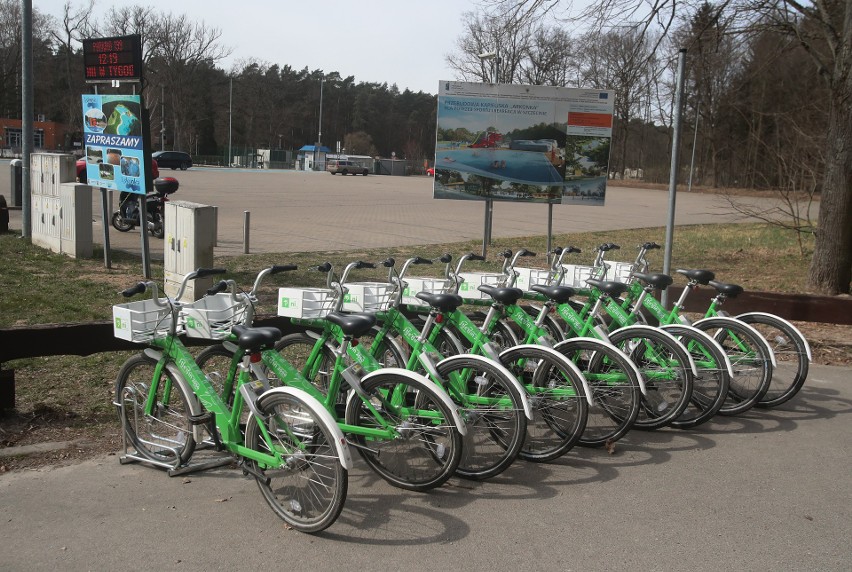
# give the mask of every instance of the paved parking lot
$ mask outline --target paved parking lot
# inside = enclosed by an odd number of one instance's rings
[[[194,168],[187,171],[162,171],[163,176],[176,176],[181,186],[172,199],[218,206],[218,244],[215,251],[218,256],[243,254],[245,211],[250,213],[250,253],[336,250],[404,245],[422,245],[470,240],[482,242],[484,226],[484,203],[477,201],[437,200],[432,198],[432,179],[427,177],[353,176],[335,176],[325,173],[286,171],[234,170]],[[665,191],[636,189],[610,186],[605,207],[558,205],[553,207],[552,228],[554,234],[600,230],[666,226],[669,194]],[[521,237],[548,234],[548,205],[495,202],[492,236],[497,237]],[[713,195],[680,192],[677,197],[676,224],[714,223],[740,220],[721,198]],[[140,248],[139,232],[122,233],[112,230],[110,240],[113,248],[138,252]],[[102,244],[101,203],[100,192],[93,195],[94,241]],[[151,239],[152,256],[162,257],[162,241]],[[20,210],[11,213],[13,227],[20,228]],[[7,187],[10,179],[0,177]],[[0,194],[6,194],[0,184]]]

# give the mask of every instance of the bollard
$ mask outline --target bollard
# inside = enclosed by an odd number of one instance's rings
[[[249,237],[250,233],[249,229],[250,225],[250,211],[244,211],[244,221],[243,238],[244,254],[249,254]]]

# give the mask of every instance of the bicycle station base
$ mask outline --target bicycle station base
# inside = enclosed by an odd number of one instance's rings
[[[141,463],[165,470],[169,476],[173,477],[220,467],[235,463],[235,459],[230,454],[219,454],[212,443],[206,442],[196,448],[190,464],[176,466],[171,464],[154,461],[140,455],[135,451],[126,451],[118,457],[120,464]]]

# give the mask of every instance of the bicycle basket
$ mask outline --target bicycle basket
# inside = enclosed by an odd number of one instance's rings
[[[342,309],[346,311],[358,312],[373,311],[386,311],[395,291],[395,285],[387,282],[354,282],[345,284],[348,291],[345,295]]]
[[[146,343],[155,338],[166,337],[171,331],[173,320],[172,308],[167,299],[163,298],[159,301],[168,303],[165,307],[157,305],[154,300],[148,299],[121,304],[113,305],[114,337],[137,343]],[[175,330],[175,335],[183,333],[183,323],[179,318]]]
[[[630,262],[603,262],[607,267],[606,280],[622,282],[626,283],[630,281],[632,271],[633,271],[634,264]]]
[[[243,322],[248,303],[245,299],[237,298],[230,293],[221,293],[211,296],[206,296],[190,304],[185,305],[180,309],[187,336],[192,338],[215,339],[223,339],[228,337],[233,326]]]
[[[586,281],[590,278],[600,278],[602,273],[601,268],[592,266],[572,265],[562,265],[565,270],[563,281],[560,285],[571,286],[577,288],[588,288]]]
[[[335,293],[332,289],[312,288],[279,288],[278,299],[278,309],[277,314],[280,316],[298,318],[323,318],[334,309],[335,301]]]
[[[545,269],[531,268],[517,267],[513,269],[518,275],[515,282],[515,287],[528,291],[532,285],[540,284],[542,285],[546,285],[550,283],[550,271]]]
[[[478,290],[478,286],[482,285],[499,286],[504,286],[508,277],[501,273],[489,273],[463,272],[459,274],[463,281],[460,285],[458,293],[462,298],[473,299],[490,299],[488,295]]]
[[[424,301],[416,297],[416,294],[420,292],[437,293],[442,293],[447,291],[451,284],[449,279],[421,277],[406,277],[404,281],[406,286],[401,300],[402,304],[413,305],[428,306]]]

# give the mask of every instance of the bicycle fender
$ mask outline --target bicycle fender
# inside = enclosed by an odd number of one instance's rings
[[[812,362],[812,355],[810,346],[807,340],[797,327],[790,322],[776,315],[764,312],[749,312],[747,313],[741,314],[735,317],[735,319],[741,319],[742,317],[755,316],[766,316],[771,317],[782,322],[793,330],[799,337],[805,346],[807,358],[809,362]]]
[[[386,373],[391,373],[396,375],[405,377],[413,384],[421,387],[426,391],[432,393],[446,405],[451,411],[455,425],[462,436],[467,435],[467,427],[458,410],[458,406],[454,403],[444,389],[424,376],[408,370],[400,368],[382,368],[364,376],[361,381],[366,381],[372,377]]]
[[[515,389],[521,400],[525,415],[529,420],[533,420],[533,411],[524,387],[520,382],[502,363],[494,361],[485,357],[473,354],[462,354],[460,355],[447,357],[438,363],[439,369],[443,364],[452,365],[455,361],[466,359],[483,363],[487,363],[493,367],[496,367],[511,384]]]
[[[638,368],[632,360],[621,350],[607,340],[601,340],[594,338],[583,338],[587,343],[604,347],[610,351],[613,351],[623,356],[626,362],[633,371],[639,381],[641,395],[647,395],[645,381]],[[572,341],[580,338],[570,338],[559,343],[553,349],[559,353],[559,348],[566,346],[570,346]],[[590,391],[589,393],[589,404],[593,405]]]
[[[748,324],[734,318],[726,318],[716,316],[718,317],[710,317],[699,320],[694,323],[696,327],[705,322],[711,320],[720,320],[724,321],[731,320],[737,322],[740,326],[750,330],[759,342],[763,345],[765,350],[768,352],[773,370],[777,367],[777,362],[774,351],[772,350],[770,345],[763,335],[758,332],[755,328]]]
[[[549,347],[535,344],[521,344],[505,350],[500,354],[501,359],[505,356],[516,350],[524,350],[527,348],[533,348],[536,350],[547,354],[562,365],[576,374],[580,380],[586,397],[586,400],[590,406],[594,405],[591,390],[585,377],[577,366],[563,355],[554,349]],[[640,380],[642,376],[638,376]]]
[[[718,348],[725,357],[725,367],[731,377],[735,376],[734,375],[733,367],[727,354],[718,342],[717,342],[707,333],[692,326],[681,324],[667,324],[659,326],[662,330],[671,331],[676,337],[678,329],[688,330],[692,335],[702,339],[703,343],[718,346]]]
[[[674,343],[683,347],[683,345],[673,336],[660,328],[656,328],[651,326],[636,325],[633,325],[620,328],[610,333],[614,335],[619,332],[626,331],[654,331],[662,333],[666,337],[671,339]],[[688,352],[684,346],[684,351],[687,356],[691,371],[696,378],[698,375],[697,368],[689,351]]]
[[[261,406],[265,397],[274,394],[287,394],[301,399],[311,412],[322,420],[330,430],[333,436],[340,464],[347,470],[351,470],[353,466],[352,457],[344,436],[339,427],[337,422],[325,408],[313,397],[306,392],[297,388],[284,386],[271,389],[263,393],[259,400]]]
[[[169,362],[164,367],[173,375],[175,380],[184,387],[185,393],[189,399],[188,406],[190,410],[190,414],[194,416],[201,415],[204,410],[195,392],[191,389],[178,368],[173,362]],[[198,444],[204,441],[206,428],[202,425],[193,425],[193,437]],[[151,350],[151,353],[147,353],[149,349],[146,349],[146,355],[153,357],[153,354],[158,354],[161,358],[162,352],[155,350]]]

